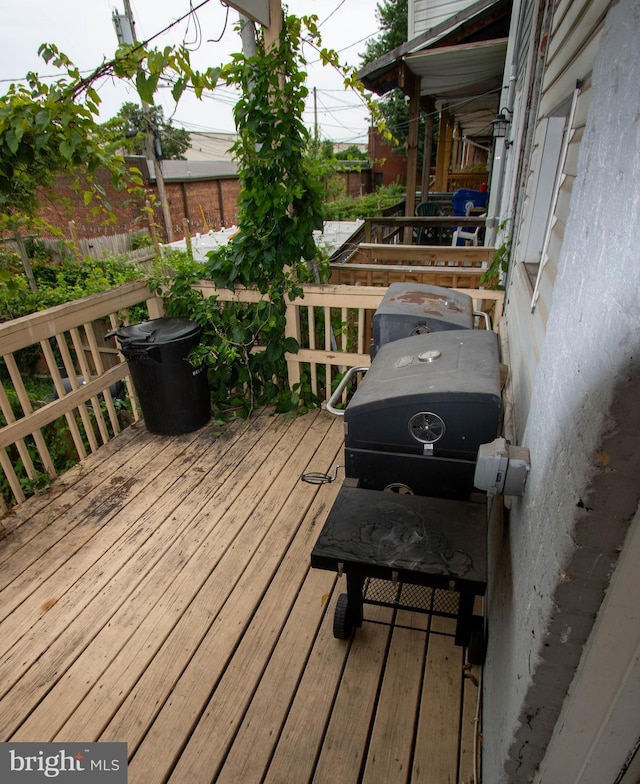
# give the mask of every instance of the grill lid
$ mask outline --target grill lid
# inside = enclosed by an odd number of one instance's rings
[[[461,459],[474,459],[479,445],[495,438],[498,429],[501,403],[497,336],[491,331],[457,330],[415,336],[387,344],[382,347],[345,410],[345,447],[411,454],[431,455]]]

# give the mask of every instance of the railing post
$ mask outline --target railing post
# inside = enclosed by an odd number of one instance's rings
[[[164,316],[164,306],[162,298],[156,295],[147,300],[146,303],[150,319],[160,318]]]
[[[293,337],[300,347],[301,343],[300,310],[300,301],[298,298],[292,301],[287,301],[286,306],[286,311],[285,338]],[[288,380],[290,389],[299,384],[301,379],[300,366],[300,362],[296,359],[294,354],[287,353],[287,358]]]

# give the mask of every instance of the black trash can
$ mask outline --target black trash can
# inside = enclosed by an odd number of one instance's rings
[[[191,349],[198,345],[202,332],[201,326],[189,319],[164,317],[134,325],[122,327],[106,335],[105,339],[115,336],[120,342],[121,350],[127,361],[147,429],[154,434],[167,435],[177,435],[197,430],[208,422],[211,416],[211,405],[205,365],[194,367],[187,359]]]

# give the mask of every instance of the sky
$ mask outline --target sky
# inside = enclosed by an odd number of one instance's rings
[[[4,94],[11,83],[22,79],[29,70],[43,77],[57,72],[38,57],[37,51],[41,43],[54,43],[82,71],[89,72],[115,54],[117,39],[112,20],[112,12],[124,13],[123,0],[0,0],[0,95]],[[355,93],[344,89],[341,77],[331,68],[322,66],[313,50],[305,49],[308,65],[307,85],[311,94],[303,120],[311,130],[314,126],[315,115],[311,95],[316,87],[317,117],[320,137],[336,142],[366,143],[367,111]],[[358,67],[368,39],[379,34],[376,16],[376,0],[288,0],[289,12],[299,16],[317,14],[324,46],[338,51],[342,62]],[[241,51],[241,40],[236,28],[238,13],[218,0],[209,0],[196,12],[197,20],[192,15],[153,41],[158,48],[185,43],[191,50],[192,65],[200,70],[227,62],[230,54]],[[165,118],[171,118],[174,125],[193,131],[215,131],[231,133],[235,131],[232,112],[235,96],[229,88],[221,87],[199,100],[188,94],[176,107],[167,88],[161,89],[156,102],[163,107]],[[199,5],[202,0],[131,0],[138,40],[147,40]],[[100,122],[114,116],[125,101],[139,102],[138,95],[132,87],[107,79],[97,85],[102,100]]]

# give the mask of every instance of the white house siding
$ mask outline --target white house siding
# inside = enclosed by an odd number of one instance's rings
[[[415,0],[409,3],[408,24],[408,40],[412,40],[413,38],[443,22],[473,4],[473,0]]]
[[[509,309],[509,329],[527,336],[524,344],[514,344],[519,358],[509,358],[516,402],[515,417],[518,438],[522,438],[526,425],[532,384],[541,346],[545,338],[547,317],[551,307],[558,260],[563,240],[584,126],[591,99],[590,73],[597,49],[607,4],[601,0],[590,2],[570,2],[564,1],[556,9],[547,54],[546,67],[539,100],[538,118],[530,152],[523,141],[526,136],[526,106],[514,118],[514,132],[517,138],[510,154],[514,157],[520,153],[520,145],[528,153],[525,164],[507,180],[508,197],[502,203],[515,206],[509,218],[517,218],[518,224],[514,227],[513,246],[514,269],[510,278],[507,297],[518,304]],[[542,187],[541,181],[552,187],[555,174],[555,162],[544,159],[545,169],[541,173],[545,118],[561,115],[568,116],[572,96],[577,80],[582,81],[582,89],[577,101],[573,124],[554,215],[552,219],[552,228],[533,310],[525,303],[532,302],[537,275],[535,268],[529,267],[529,276],[517,267],[523,262],[539,264],[549,206],[543,200],[534,211],[534,199]],[[526,172],[524,193],[519,179]],[[520,90],[523,95],[527,92],[527,84],[522,84]],[[522,380],[518,374],[526,367]],[[535,95],[528,99],[537,103]]]
[[[620,0],[616,3],[559,2],[556,7],[538,120],[557,111],[570,99],[576,79],[585,79],[573,122],[576,129],[566,156],[564,181],[556,204],[556,222],[549,246],[549,261],[539,284],[539,299],[531,313],[532,285],[518,257],[519,245],[516,241],[506,307],[511,370],[515,387],[519,440],[531,449],[531,471],[523,499],[513,499],[508,522],[492,526],[490,537],[490,578],[488,595],[489,643],[484,675],[483,780],[495,784],[530,784],[555,732],[558,717],[638,505],[640,462],[640,272],[636,239],[640,226],[640,60],[640,0]],[[535,195],[530,187],[527,196],[531,205]]]

